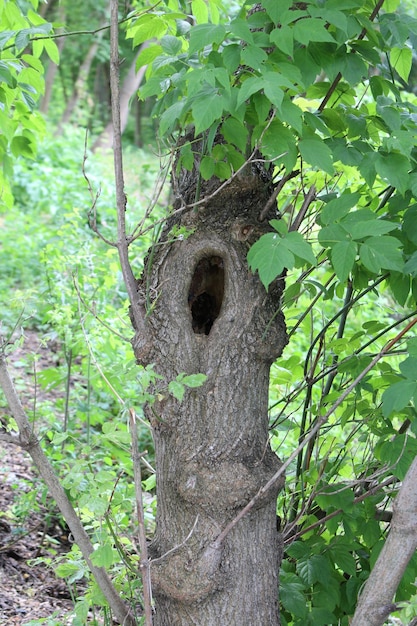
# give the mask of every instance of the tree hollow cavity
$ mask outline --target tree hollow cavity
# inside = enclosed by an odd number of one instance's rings
[[[192,317],[192,326],[194,333],[199,334],[209,335],[212,327],[220,312],[224,295],[224,290],[225,276],[223,259],[219,256],[213,256],[203,257],[197,264],[191,282],[188,297],[188,302]]]

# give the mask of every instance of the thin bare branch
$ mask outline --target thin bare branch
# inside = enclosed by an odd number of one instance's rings
[[[94,549],[89,537],[81,523],[59,480],[55,474],[33,431],[8,371],[4,354],[4,344],[0,348],[0,383],[12,414],[19,428],[19,435],[22,447],[27,450],[50,492],[70,529],[75,541],[79,547],[84,558],[97,583],[118,620],[126,626],[135,626],[135,620],[130,611],[115,589],[105,569],[94,565],[91,559]]]
[[[316,188],[313,184],[305,196],[305,197],[300,210],[289,228],[289,231],[297,231],[299,228],[306,214],[311,203],[315,200],[316,196]]]
[[[300,170],[295,170],[282,177],[271,196],[268,200],[261,212],[259,216],[259,221],[264,221],[277,198],[280,192],[288,181],[293,178],[297,176],[300,172]]]
[[[318,419],[315,425],[309,432],[275,474],[271,478],[225,527],[213,543],[215,547],[219,547],[228,534],[236,525],[255,505],[263,496],[284,474],[286,470],[297,457],[302,450],[317,433],[330,417],[357,385],[367,374],[391,349],[395,345],[417,324],[417,317],[414,317],[392,340],[391,339],[344,391],[333,404],[325,414]]]
[[[318,108],[318,112],[322,112],[326,106],[332,95],[336,89],[342,78],[342,74],[339,72],[336,76],[331,85],[320,105]],[[383,5],[385,0],[378,0],[377,4],[372,12],[370,17],[370,21],[373,21],[379,12]],[[358,41],[364,39],[367,33],[366,27],[365,29],[364,27],[358,37]],[[351,51],[355,53],[355,50]]]
[[[120,104],[119,69],[118,32],[118,0],[111,0],[110,55],[110,80],[112,108],[112,117],[114,132],[113,146],[117,212],[117,246],[122,272],[130,303],[135,327],[142,340],[146,343],[145,312],[144,307],[139,303],[136,282],[129,259],[128,248],[128,240],[126,230],[126,207],[127,201],[124,189],[124,180],[121,135]]]
[[[132,459],[133,463],[136,504],[138,522],[140,553],[140,568],[142,575],[145,622],[145,626],[152,626],[152,597],[150,567],[147,544],[144,513],[142,488],[141,465],[141,456],[138,444],[139,438],[137,424],[137,416],[133,409],[129,409],[129,420],[131,440]]]

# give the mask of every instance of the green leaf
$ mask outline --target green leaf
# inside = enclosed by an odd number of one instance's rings
[[[276,45],[279,49],[287,55],[292,58],[294,51],[294,41],[293,30],[290,26],[286,25],[279,28],[274,29],[270,34],[270,39],[272,43]]]
[[[329,569],[329,562],[323,555],[311,554],[308,559],[297,563],[297,572],[302,580],[307,586],[311,586],[316,582],[321,582],[325,584],[328,579],[330,574]]]
[[[355,206],[361,197],[361,193],[354,193],[346,192],[326,204],[321,211],[320,216],[320,221],[323,225],[327,225],[340,219],[349,213],[350,209]]]
[[[404,231],[408,239],[417,246],[417,206],[413,205],[411,208],[406,211],[404,218]]]
[[[288,173],[294,168],[296,163],[298,154],[297,150],[295,137],[291,130],[284,126],[281,122],[274,120],[268,127],[262,138],[262,153],[269,159],[274,160],[275,164],[283,163]]]
[[[305,261],[311,265],[316,265],[317,261],[315,256],[313,252],[311,244],[305,240],[301,233],[297,232],[288,232],[283,238],[283,245],[285,245],[289,251],[293,253],[295,257]]]
[[[266,290],[274,279],[281,274],[285,267],[290,269],[294,266],[295,260],[294,256],[283,243],[283,239],[276,233],[267,233],[261,237],[250,249],[247,257],[249,266],[254,271],[258,271],[260,279]]]
[[[55,433],[51,442],[51,443],[55,445],[59,445],[63,443],[70,435],[70,433],[68,432],[61,433],[57,432],[58,433]]]
[[[264,82],[262,78],[258,77],[250,77],[243,83],[239,90],[237,100],[236,107],[239,108],[250,96],[256,92],[260,91],[264,86]]]
[[[243,48],[241,55],[242,64],[252,68],[256,70],[260,70],[262,65],[268,58],[267,53],[261,48],[257,46],[253,45],[248,45]]]
[[[268,81],[264,85],[264,94],[268,97],[270,101],[275,107],[280,108],[282,102],[284,97],[284,93],[282,89],[274,82]]]
[[[417,391],[417,382],[409,380],[405,380],[400,382],[395,383],[385,390],[382,396],[382,412],[385,417],[389,417],[393,413],[399,411],[408,405],[411,399]]]
[[[410,163],[407,157],[401,154],[395,153],[381,153],[381,152],[375,155],[374,163],[376,171],[379,175],[383,179],[404,194],[408,186]]]
[[[333,247],[336,242],[344,242],[349,241],[348,234],[346,230],[342,225],[338,224],[331,224],[323,228],[322,228],[318,235],[318,239],[321,244],[325,247]]]
[[[326,626],[329,624],[334,624],[336,619],[334,614],[326,608],[322,607],[312,607],[310,616],[312,621],[310,622],[316,626]]]
[[[98,547],[92,554],[90,558],[94,565],[100,567],[109,568],[113,563],[117,562],[118,558],[117,551],[112,548],[108,543],[103,546]]]
[[[381,219],[372,219],[368,220],[358,220],[357,222],[350,225],[348,230],[353,239],[358,240],[371,236],[383,235],[397,228],[398,224]],[[346,223],[345,226],[347,229]]]
[[[51,61],[57,65],[59,65],[60,57],[60,55],[59,50],[57,45],[54,40],[48,39],[44,39],[43,42],[44,48]]]
[[[356,560],[352,553],[353,547],[351,543],[345,543],[341,541],[337,541],[331,545],[330,555],[332,559],[339,568],[345,573],[349,574],[353,576],[356,574],[357,568]]]
[[[417,358],[410,356],[400,363],[399,367],[402,374],[407,378],[415,382],[417,381]]]
[[[248,132],[246,126],[241,122],[235,118],[229,116],[223,123],[221,128],[221,132],[225,139],[230,143],[234,144],[243,153],[245,153],[248,139]]]
[[[364,265],[372,272],[377,273],[382,269],[398,271],[402,272],[404,268],[404,264],[402,254],[399,248],[401,244],[399,240],[394,237],[381,235],[382,236],[368,238],[360,247],[360,257]]]
[[[410,437],[406,434],[402,434],[381,442],[375,447],[375,456],[387,466],[398,479],[403,480],[414,458],[417,454],[417,439]]]
[[[211,46],[214,44],[219,45],[224,39],[226,35],[226,30],[224,26],[220,24],[216,25],[210,24],[200,24],[191,28],[190,33],[189,55],[199,50],[203,50],[207,46]]]
[[[281,105],[280,110],[281,115],[280,116],[282,121],[285,122],[291,126],[300,134],[302,131],[302,116],[303,118],[302,110],[296,105],[292,101],[286,94]]]
[[[175,103],[165,110],[161,116],[159,124],[159,133],[163,136],[168,132],[172,132],[176,127],[179,122],[180,118],[185,106],[185,102],[182,100]]]
[[[64,563],[60,563],[57,567],[54,568],[54,572],[58,577],[63,578],[67,578],[70,583],[80,580],[86,575],[87,569],[81,563],[73,562],[68,562]]]
[[[293,573],[281,572],[280,577],[280,601],[286,610],[292,614],[300,618],[305,618],[307,614],[306,600],[304,594],[305,586],[299,577]]]
[[[148,40],[159,39],[166,34],[167,28],[166,22],[161,18],[155,15],[150,14],[146,14],[139,19],[137,24],[131,30],[133,37],[133,44],[135,47]]]
[[[195,124],[195,135],[199,134],[211,126],[216,120],[220,120],[223,112],[224,100],[217,89],[207,88],[202,94],[193,101],[192,108],[193,116]]]
[[[401,48],[393,47],[390,51],[389,56],[391,65],[396,71],[405,83],[407,84],[410,73],[412,65],[412,49],[408,47]]]
[[[299,143],[299,149],[303,159],[313,166],[325,171],[330,174],[334,173],[332,154],[328,146],[322,141],[318,139],[302,139]]]
[[[158,44],[154,44],[147,47],[141,51],[136,61],[136,71],[141,67],[152,63],[155,59],[161,55],[163,51],[162,47]]]
[[[13,38],[14,38],[17,33],[16,31],[10,30],[5,30],[1,32],[0,33],[0,50],[2,50],[9,41]]]
[[[236,44],[230,44],[224,46],[222,50],[222,57],[224,65],[228,71],[232,74],[236,71],[240,63],[241,47]]]
[[[192,13],[195,17],[197,23],[208,23],[208,8],[204,0],[192,0],[191,5],[192,9]]]
[[[239,18],[235,18],[230,24],[230,29],[233,34],[239,39],[249,44],[253,44],[254,42],[253,34],[249,26],[245,20]]]
[[[187,375],[182,378],[181,377],[181,382],[186,386],[192,388],[197,388],[203,385],[207,378],[208,377],[204,374],[202,373],[199,373],[195,374]]]
[[[16,79],[10,70],[9,66],[5,63],[1,61],[0,62],[0,81],[4,82],[13,88],[16,86]]]
[[[333,266],[337,276],[341,282],[346,281],[354,265],[357,253],[357,246],[354,242],[348,241],[343,241],[341,242],[337,242],[331,249],[330,254]]]
[[[294,37],[297,41],[306,46],[311,42],[336,42],[327,29],[324,21],[318,18],[312,18],[310,19],[304,19],[297,21],[294,25]]]
[[[166,35],[162,37],[160,42],[162,49],[167,55],[171,56],[175,56],[180,52],[182,48],[182,44],[181,40],[177,37],[170,35]]]
[[[293,4],[293,0],[261,0],[261,5],[263,6],[270,17],[276,24],[280,21],[280,17],[282,16],[283,12],[288,10]]]
[[[169,382],[168,388],[169,392],[181,403],[183,399],[185,392],[185,387],[182,383],[177,380],[176,380]]]
[[[407,261],[404,266],[404,270],[403,270],[405,274],[409,274],[414,278],[417,274],[417,252],[416,250]]]
[[[33,158],[35,153],[32,143],[27,137],[21,136],[16,136],[12,139],[10,147],[12,152],[14,156],[24,156],[28,158]]]
[[[213,158],[209,155],[205,155],[201,160],[200,165],[200,173],[201,177],[205,180],[209,180],[213,177],[215,170],[215,162]]]

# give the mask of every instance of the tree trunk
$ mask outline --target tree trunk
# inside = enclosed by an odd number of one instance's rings
[[[51,61],[49,61],[45,78],[45,90],[40,104],[39,109],[45,116],[48,113],[54,82],[58,69],[58,65],[57,65]],[[65,23],[66,18],[64,6],[60,5],[58,12],[58,21],[61,23]],[[56,42],[60,56],[61,56],[65,43],[65,37],[59,37]],[[46,3],[41,7],[48,6]]]
[[[394,503],[390,532],[360,596],[354,616],[351,622],[352,626],[380,626],[384,624],[389,614],[399,609],[393,601],[396,591],[407,566],[417,547],[417,458],[414,458]]]
[[[93,61],[96,56],[104,31],[99,31],[89,49],[79,69],[79,72],[70,98],[67,103],[66,107],[59,124],[55,135],[61,135],[63,130],[63,126],[69,123],[74,112],[82,96],[87,93],[85,88]]]
[[[121,126],[122,134],[127,125],[129,113],[129,104],[131,99],[139,88],[145,75],[146,70],[146,66],[143,66],[136,72],[136,63],[140,53],[149,45],[146,41],[139,49],[135,57],[123,82],[120,92],[120,108]],[[114,135],[112,122],[109,123],[94,143],[93,150],[102,149],[102,150],[111,149],[113,146],[113,137]]]
[[[251,511],[230,532],[221,546],[213,545],[220,532],[281,466],[268,444],[268,389],[270,364],[280,355],[287,340],[284,319],[279,309],[283,283],[282,278],[266,293],[258,278],[249,272],[246,257],[249,246],[270,227],[258,221],[258,217],[273,190],[264,173],[253,172],[250,167],[243,177],[236,178],[219,193],[209,197],[220,185],[216,178],[202,185],[201,195],[210,198],[203,206],[182,211],[179,217],[168,222],[161,239],[149,256],[139,288],[139,297],[148,305],[147,328],[151,347],[143,350],[143,338],[137,337],[134,345],[137,358],[143,364],[153,363],[162,380],[158,381],[159,396],[147,412],[153,428],[156,449],[158,513],[156,533],[150,547],[153,595],[156,601],[155,626],[213,626],[278,625],[278,570],[281,558],[280,539],[276,523],[276,498],[282,483],[269,490]],[[181,373],[203,373],[208,377],[202,387],[187,390],[181,403],[164,389]],[[194,202],[199,177],[195,169],[190,173],[182,173],[176,190],[180,195],[176,207]],[[171,230],[176,223],[192,232],[188,238],[175,240]]]

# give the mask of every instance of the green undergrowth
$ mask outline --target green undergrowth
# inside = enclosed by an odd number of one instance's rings
[[[31,374],[36,371],[37,400],[29,399],[29,416],[62,483],[73,502],[96,547],[95,561],[108,569],[122,595],[127,598],[140,598],[137,551],[133,538],[137,532],[128,422],[129,410],[135,410],[139,420],[139,447],[144,456],[145,514],[149,535],[153,531],[155,510],[153,462],[153,443],[149,427],[143,420],[142,409],[153,373],[136,366],[130,342],[132,330],[129,318],[127,297],[120,270],[117,250],[98,237],[89,226],[89,212],[94,208],[100,233],[109,240],[116,237],[116,211],[111,155],[94,155],[85,151],[85,136],[72,128],[61,138],[49,137],[40,145],[36,161],[20,160],[15,165],[13,206],[0,216],[2,232],[0,247],[0,288],[1,334],[7,338],[14,331],[13,339],[17,348],[23,346],[23,355],[17,363],[17,387],[22,394],[30,394],[25,381],[33,381]],[[131,149],[126,154],[126,186],[132,220],[139,222],[150,203],[160,163],[154,156],[143,151]],[[88,572],[77,546],[67,554],[42,557],[75,590],[76,580],[89,580],[86,593],[80,597],[74,596],[75,608],[74,626],[83,625],[92,606],[105,606],[104,600]],[[146,251],[152,241],[151,231],[134,244],[131,252],[134,270],[139,274]],[[36,354],[27,353],[24,347],[28,333],[44,346]],[[18,527],[25,523],[25,514],[22,507],[14,522]],[[27,511],[28,517],[39,504],[35,498]]]

